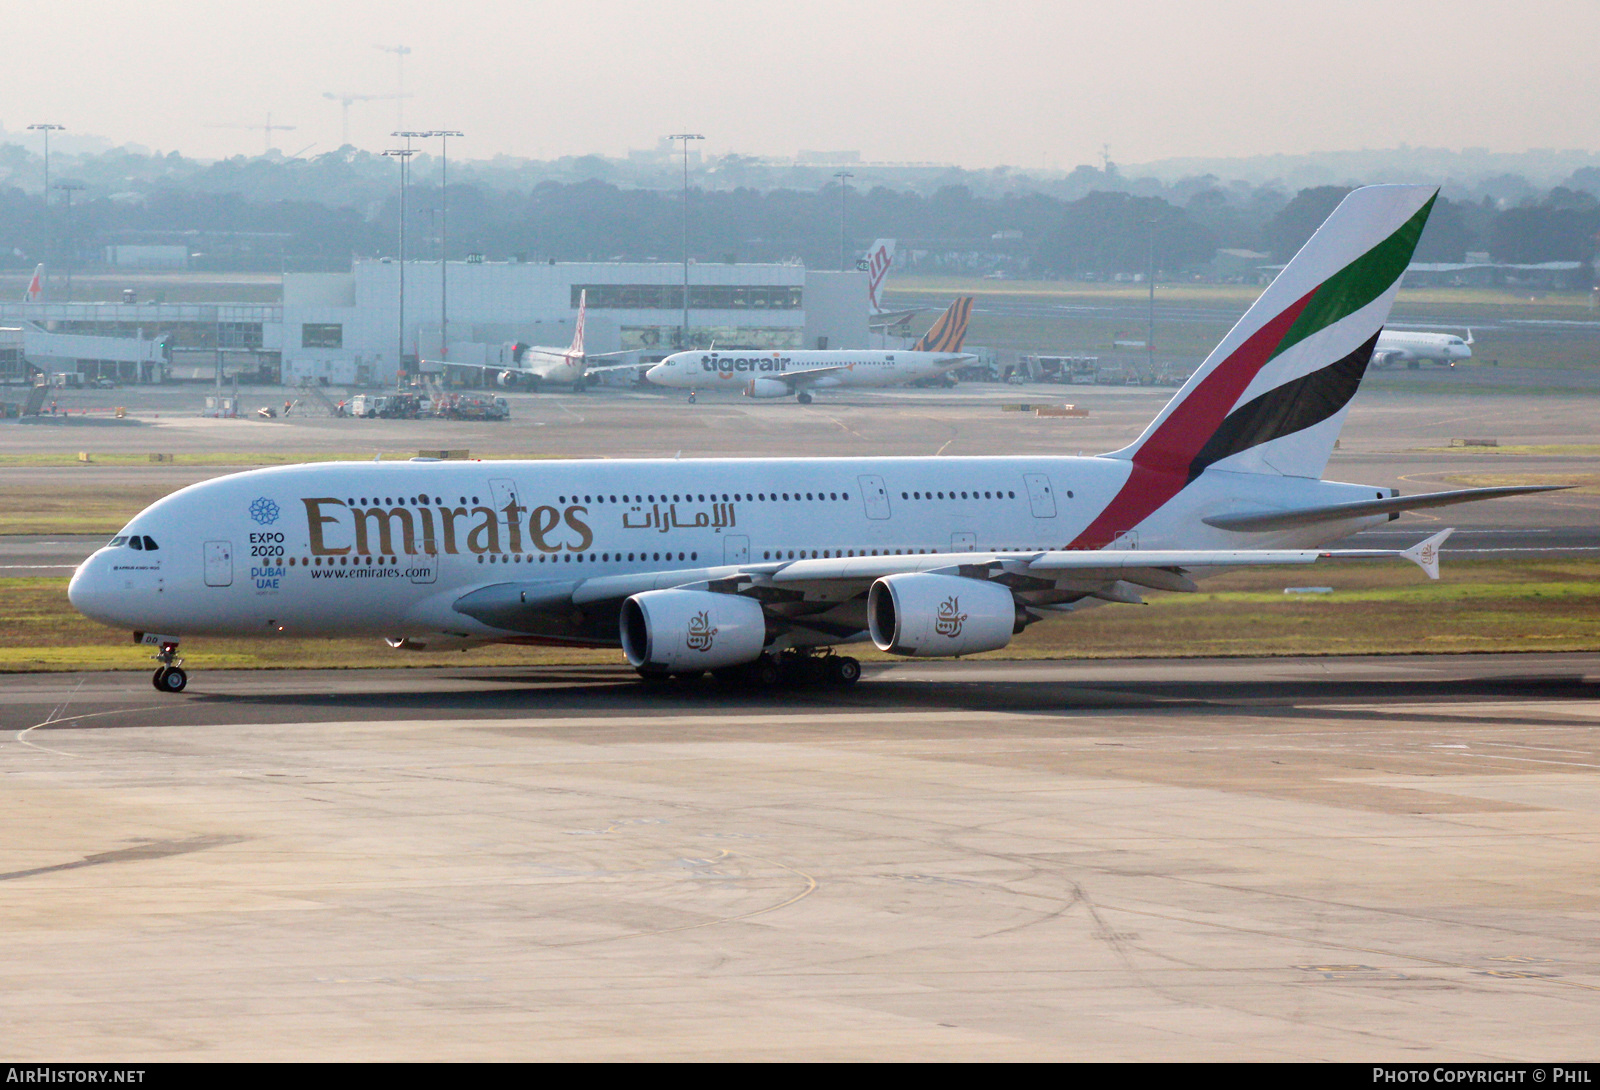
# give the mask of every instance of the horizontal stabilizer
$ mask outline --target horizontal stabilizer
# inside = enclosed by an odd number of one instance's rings
[[[1201,520],[1210,526],[1229,531],[1268,531],[1292,528],[1316,523],[1411,511],[1504,497],[1564,489],[1572,486],[1546,485],[1476,488],[1352,502],[1297,509],[1211,516]]]

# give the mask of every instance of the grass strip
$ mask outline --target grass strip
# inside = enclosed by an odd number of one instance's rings
[[[1199,594],[1152,594],[1146,606],[1108,605],[1036,624],[989,658],[1054,659],[1600,650],[1600,560],[1536,560],[1447,561],[1441,581],[1429,582],[1409,566],[1365,564],[1319,566],[1314,576],[1302,570],[1236,572],[1205,582]],[[67,603],[65,579],[0,579],[0,672],[152,669],[149,649],[132,644],[129,635],[82,618]],[[438,654],[394,652],[375,640],[247,640],[198,638],[181,649],[191,668],[346,668],[416,666],[621,663],[617,650],[499,647]],[[1330,595],[1285,595],[1283,587],[1308,583],[1334,587]],[[888,659],[865,644],[847,649],[867,661]]]

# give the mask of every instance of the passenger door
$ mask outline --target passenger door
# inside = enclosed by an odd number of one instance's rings
[[[951,539],[951,552],[973,552],[976,548],[976,534],[972,532],[954,532]]]
[[[207,586],[220,587],[230,586],[233,578],[231,560],[232,546],[230,541],[219,540],[203,542],[204,570],[205,582]]]
[[[881,520],[890,518],[891,513],[888,495],[883,478],[877,475],[863,475],[858,478],[867,518]]]
[[[1051,484],[1047,474],[1024,474],[1023,477],[1033,516],[1037,518],[1055,518],[1057,512]]]
[[[724,537],[725,549],[724,563],[730,565],[741,565],[749,562],[749,537],[740,535],[729,535]]]

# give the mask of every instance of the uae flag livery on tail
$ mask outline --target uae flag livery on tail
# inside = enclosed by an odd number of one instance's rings
[[[1131,473],[1114,499],[1072,544],[1078,548],[1098,548],[1110,543],[1118,532],[1137,525],[1208,470],[1273,474],[1318,479],[1324,470],[1350,402],[1362,378],[1437,195],[1431,186],[1372,186],[1352,192],[1274,280],[1135,443],[1109,456],[1132,462]]]

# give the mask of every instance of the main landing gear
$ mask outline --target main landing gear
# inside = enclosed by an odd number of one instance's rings
[[[764,654],[753,662],[711,670],[717,683],[726,687],[745,687],[759,689],[775,689],[781,687],[818,687],[849,688],[861,678],[860,662],[852,657],[833,654],[819,655],[787,651],[777,654]],[[640,677],[648,685],[659,687],[674,681],[681,685],[697,683],[705,673],[702,669],[669,674],[639,670]]]
[[[183,691],[187,684],[187,674],[181,667],[181,659],[176,659],[177,643],[161,643],[159,652],[155,657],[160,665],[155,671],[152,677],[152,683],[155,689],[164,693],[178,693]]]

